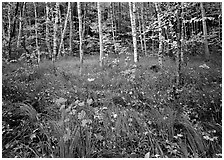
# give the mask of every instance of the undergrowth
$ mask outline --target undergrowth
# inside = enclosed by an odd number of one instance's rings
[[[16,64],[3,64],[3,157],[20,157],[25,158],[38,157],[59,158],[87,157],[104,158],[115,157],[119,158],[126,157],[160,157],[220,157],[222,148],[221,141],[222,136],[221,76],[221,71],[212,64],[207,64],[212,67],[208,70],[199,67],[201,62],[192,62],[183,69],[182,76],[183,80],[182,85],[177,94],[174,81],[175,70],[171,60],[165,61],[163,70],[156,71],[151,69],[151,66],[156,64],[156,59],[152,57],[142,58],[137,66],[129,56],[121,58],[108,58],[104,68],[99,67],[96,58],[87,59],[84,64],[83,75],[79,76],[79,64],[72,59],[62,60],[54,64],[47,62],[42,63],[38,66],[28,66]]]

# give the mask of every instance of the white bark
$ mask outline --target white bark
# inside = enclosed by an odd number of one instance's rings
[[[132,31],[133,44],[134,52],[134,61],[135,63],[138,62],[137,44],[136,31],[136,10],[135,3],[133,2],[129,2],[129,8],[131,21]]]
[[[67,26],[69,16],[70,8],[70,2],[68,2],[67,14],[66,17],[63,30],[61,37],[61,39],[59,47],[58,55],[60,55],[61,54],[61,50],[64,42],[64,38]]]
[[[102,68],[103,64],[103,35],[102,31],[101,16],[101,8],[100,4],[102,3],[98,2],[97,1],[98,11],[98,18],[99,32],[100,46],[100,65]]]

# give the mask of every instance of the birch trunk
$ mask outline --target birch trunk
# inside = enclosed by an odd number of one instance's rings
[[[64,45],[64,38],[67,26],[68,18],[69,18],[70,6],[70,2],[68,2],[67,14],[66,17],[63,30],[61,37],[61,39],[59,47],[58,55],[60,55],[60,54],[62,55],[64,54],[61,54],[61,50],[63,45]]]
[[[73,21],[72,20],[72,4],[70,4],[70,12],[69,10],[70,14],[69,18],[70,20],[70,26],[69,39],[69,55],[73,54],[72,53],[72,27],[73,29],[72,25]],[[68,2],[71,3],[73,2]]]
[[[9,22],[8,27],[8,50],[9,50],[7,59],[10,59],[11,57],[11,4],[9,1],[8,6],[8,24]]]
[[[27,2],[22,2],[22,5],[20,11],[19,24],[19,30],[17,42],[17,49],[20,45],[21,41],[22,27],[22,15],[25,9],[25,3]]]
[[[60,8],[59,10],[58,9],[59,17],[59,22],[60,34],[62,38],[63,30],[63,26],[62,28],[63,24],[62,20],[62,16],[61,13],[62,15]],[[64,50],[64,44],[62,44],[61,48],[62,46],[62,52],[60,51],[59,53],[59,47],[58,50],[58,54],[57,52],[58,55],[57,56],[59,59],[60,55],[63,56]],[[59,9],[60,7],[59,5]],[[61,42],[60,40],[59,42]],[[59,43],[59,45],[60,45],[60,44]]]
[[[160,4],[159,3],[155,3],[155,6],[157,14],[158,21],[159,33],[159,45],[158,58],[158,62],[160,67],[162,68],[162,60],[163,46],[163,40],[162,31],[161,24],[160,9]]]
[[[117,48],[115,36],[115,32],[116,28],[114,26],[114,15],[113,17],[114,13],[114,7],[112,2],[110,2],[111,4],[111,12],[110,10],[111,21],[112,25],[111,23],[112,29],[112,35],[114,47],[114,52],[116,55],[117,51]]]
[[[136,32],[136,10],[135,3],[133,2],[129,2],[129,8],[131,21],[132,33],[133,42],[134,54],[134,62],[137,63],[138,61],[137,45]]]
[[[178,12],[176,13],[177,25],[177,33],[176,31],[177,35],[177,46],[176,61],[176,84],[178,87],[180,83],[180,79],[181,63],[181,34],[180,36],[181,30],[180,21]]]
[[[36,4],[37,3],[33,2],[34,6],[35,20],[35,27],[36,41],[37,55],[37,62],[39,65],[40,61],[40,48],[38,42],[38,31],[37,16],[37,9]]]
[[[101,8],[100,4],[102,3],[98,2],[97,1],[98,11],[98,18],[99,32],[100,47],[100,65],[102,68],[103,64],[103,35],[102,31],[101,16]]]
[[[139,35],[141,47],[141,50],[143,53],[144,49],[143,43],[143,39],[142,36],[143,38],[142,34],[142,30],[141,26],[142,28],[141,22],[140,13],[138,13],[138,20],[139,24],[138,22],[139,31]]]
[[[52,52],[50,43],[49,30],[50,25],[49,24],[49,11],[48,2],[46,2],[46,43],[48,50],[49,55],[52,56]]]
[[[56,8],[54,18],[55,18],[54,29],[54,34],[53,39],[54,37],[53,44],[53,50],[52,61],[55,62],[55,60],[57,53],[57,43],[58,39],[57,35],[58,29],[58,18],[59,6],[59,2],[56,2]]]
[[[145,28],[144,14],[143,10],[144,6],[144,2],[142,2],[141,13],[142,29],[143,33],[143,38],[144,48],[144,52],[146,56],[147,54],[146,41]]]
[[[205,55],[206,59],[209,59],[209,54],[210,56],[208,45],[207,35],[207,31],[206,18],[205,20],[206,16],[205,11],[203,6],[203,2],[200,2],[201,11],[202,17],[203,29],[204,39],[205,51]]]
[[[184,30],[185,25],[184,18],[184,2],[181,2],[181,17],[182,21],[181,32],[181,41],[180,39],[181,43],[181,61],[183,64],[184,60],[184,39],[185,41],[184,36],[185,35]]]
[[[82,31],[82,24],[81,9],[81,3],[79,2],[77,2],[78,15],[79,23],[79,37],[80,43],[79,44],[80,58],[80,76],[82,74],[82,70],[83,60],[83,54],[82,41],[82,36],[83,38],[82,34],[83,36]]]

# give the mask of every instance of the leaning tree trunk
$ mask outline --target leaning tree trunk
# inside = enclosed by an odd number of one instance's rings
[[[203,6],[203,2],[200,2],[201,11],[202,17],[203,29],[204,39],[205,51],[205,55],[206,59],[209,59],[209,55],[210,55],[208,46],[207,33],[207,31],[206,18],[205,11]]]
[[[78,15],[79,23],[79,37],[80,43],[79,44],[80,58],[80,76],[82,74],[82,70],[83,60],[83,55],[82,40],[83,36],[82,35],[82,24],[81,9],[81,3],[79,2],[77,2]]]
[[[33,2],[34,6],[35,20],[35,27],[36,41],[37,55],[37,62],[39,65],[40,61],[40,48],[38,42],[38,31],[37,16],[37,9],[36,4],[37,3]]]
[[[99,32],[100,46],[100,65],[102,68],[103,64],[103,35],[102,31],[101,16],[101,8],[100,4],[102,3],[98,2],[97,1],[98,11],[98,18]]]
[[[136,7],[134,2],[129,2],[129,8],[131,21],[132,33],[133,42],[134,54],[134,62],[137,63],[138,61],[137,45],[136,32]]]
[[[163,41],[164,39],[162,35],[161,21],[160,12],[160,5],[159,3],[155,3],[155,6],[157,14],[158,21],[159,33],[159,45],[158,58],[158,62],[160,67],[162,68],[162,60],[163,46]]]
[[[64,42],[64,38],[67,26],[67,24],[69,16],[70,6],[70,2],[68,2],[67,14],[66,17],[63,30],[61,37],[60,45],[59,46],[58,56],[61,55],[62,55],[61,52],[62,47]]]
[[[52,52],[50,42],[51,41],[49,35],[49,26],[50,28],[49,22],[50,24],[49,15],[49,9],[48,2],[46,2],[46,44],[48,51],[49,55],[52,56]]]
[[[58,22],[59,18],[58,20],[59,16],[58,18],[59,8],[59,2],[56,2],[56,11],[54,17],[55,19],[54,28],[53,43],[53,50],[52,61],[55,62],[55,60],[57,53],[57,45],[58,37],[57,39],[58,26]]]

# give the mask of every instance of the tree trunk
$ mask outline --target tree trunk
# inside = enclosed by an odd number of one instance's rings
[[[129,8],[131,21],[132,33],[133,42],[134,54],[134,62],[137,63],[138,61],[137,45],[136,32],[136,10],[135,3],[133,2],[129,2]]]
[[[179,86],[180,82],[180,81],[181,77],[180,79],[181,64],[181,55],[180,57],[181,53],[181,34],[180,36],[181,30],[180,21],[179,17],[179,13],[177,11],[176,15],[177,23],[177,28],[176,32],[177,36],[177,46],[176,61],[176,85]]]
[[[139,35],[141,47],[141,51],[142,53],[144,51],[143,40],[142,36],[143,38],[142,34],[142,30],[141,26],[142,28],[141,22],[140,13],[138,13],[138,25],[139,29],[138,27],[139,31]]]
[[[36,41],[37,56],[37,61],[38,65],[40,62],[40,48],[38,42],[38,31],[37,16],[37,9],[36,4],[37,3],[33,2],[34,6],[35,20],[35,27]]]
[[[63,26],[62,28],[63,24],[62,19],[62,14],[60,9],[60,5],[59,4],[59,9],[58,14],[59,12],[59,22],[60,34],[62,38],[63,32]],[[58,57],[63,56],[64,50],[64,43],[63,42],[61,48],[62,46],[62,51],[59,52],[59,48],[58,47],[58,52],[57,55],[58,53],[57,57],[60,58]],[[59,42],[61,42],[60,40]]]
[[[97,4],[98,8],[98,18],[99,32],[100,46],[100,65],[102,68],[103,64],[103,35],[102,31],[101,16],[101,8],[100,4],[102,3],[98,2],[97,1],[98,6]]]
[[[69,18],[70,6],[70,2],[68,2],[67,14],[66,17],[63,30],[61,37],[61,41],[60,42],[58,54],[59,56],[61,54],[62,56],[61,51],[62,47],[64,43],[64,38],[67,26],[68,18]]]
[[[11,4],[9,1],[8,6],[8,24],[9,22],[8,27],[8,52],[9,50],[8,55],[7,59],[10,59],[11,57]]]
[[[200,2],[201,11],[202,17],[203,29],[204,39],[205,51],[205,55],[206,59],[209,59],[209,55],[210,55],[208,46],[207,35],[207,28],[206,21],[205,17],[206,19],[205,11],[203,6],[203,2]]]
[[[48,2],[46,2],[46,43],[48,50],[49,55],[52,56],[52,52],[50,42],[51,41],[49,35],[49,26],[50,28],[49,21],[49,11]]]
[[[20,11],[19,24],[19,29],[17,43],[17,49],[19,47],[21,42],[19,41],[21,41],[22,27],[22,21],[23,23],[22,19],[22,15],[25,9],[25,3],[27,2],[22,2],[21,8]]]
[[[145,28],[144,14],[143,10],[144,6],[144,2],[142,2],[141,13],[142,29],[143,33],[143,38],[144,48],[144,52],[146,56],[147,54],[146,41]]]
[[[53,44],[53,50],[52,61],[55,62],[55,60],[57,53],[57,43],[58,39],[57,35],[58,29],[58,20],[59,16],[58,18],[59,10],[59,2],[56,2],[56,11],[54,16],[55,20],[54,27],[54,34],[53,39],[54,37]]]
[[[81,3],[79,2],[77,2],[78,15],[79,23],[79,38],[80,42],[79,46],[80,56],[80,76],[82,74],[82,70],[83,60],[83,55],[82,40],[83,37],[82,34],[83,36],[82,31],[82,24],[81,9]]]
[[[184,2],[181,2],[181,17],[182,21],[181,32],[181,61],[183,64],[184,60],[184,49],[185,41],[184,37],[185,33],[184,34],[185,28],[184,30],[185,25],[184,18]]]
[[[113,17],[114,13],[114,7],[113,2],[110,2],[111,6],[110,16],[111,18],[112,34],[114,47],[114,51],[115,55],[117,52],[117,48],[115,36],[115,32],[116,28],[114,26],[114,15]]]
[[[158,62],[160,67],[162,68],[162,60],[163,46],[163,41],[164,39],[162,35],[161,21],[160,12],[160,5],[159,3],[155,3],[155,6],[157,14],[158,21],[159,33],[159,45],[158,58]]]
[[[70,14],[69,18],[70,20],[70,26],[69,39],[69,55],[73,54],[72,53],[72,24],[73,26],[72,22],[73,24],[72,17],[72,4],[70,4],[70,12],[69,10]],[[73,2],[68,2],[71,3]]]

